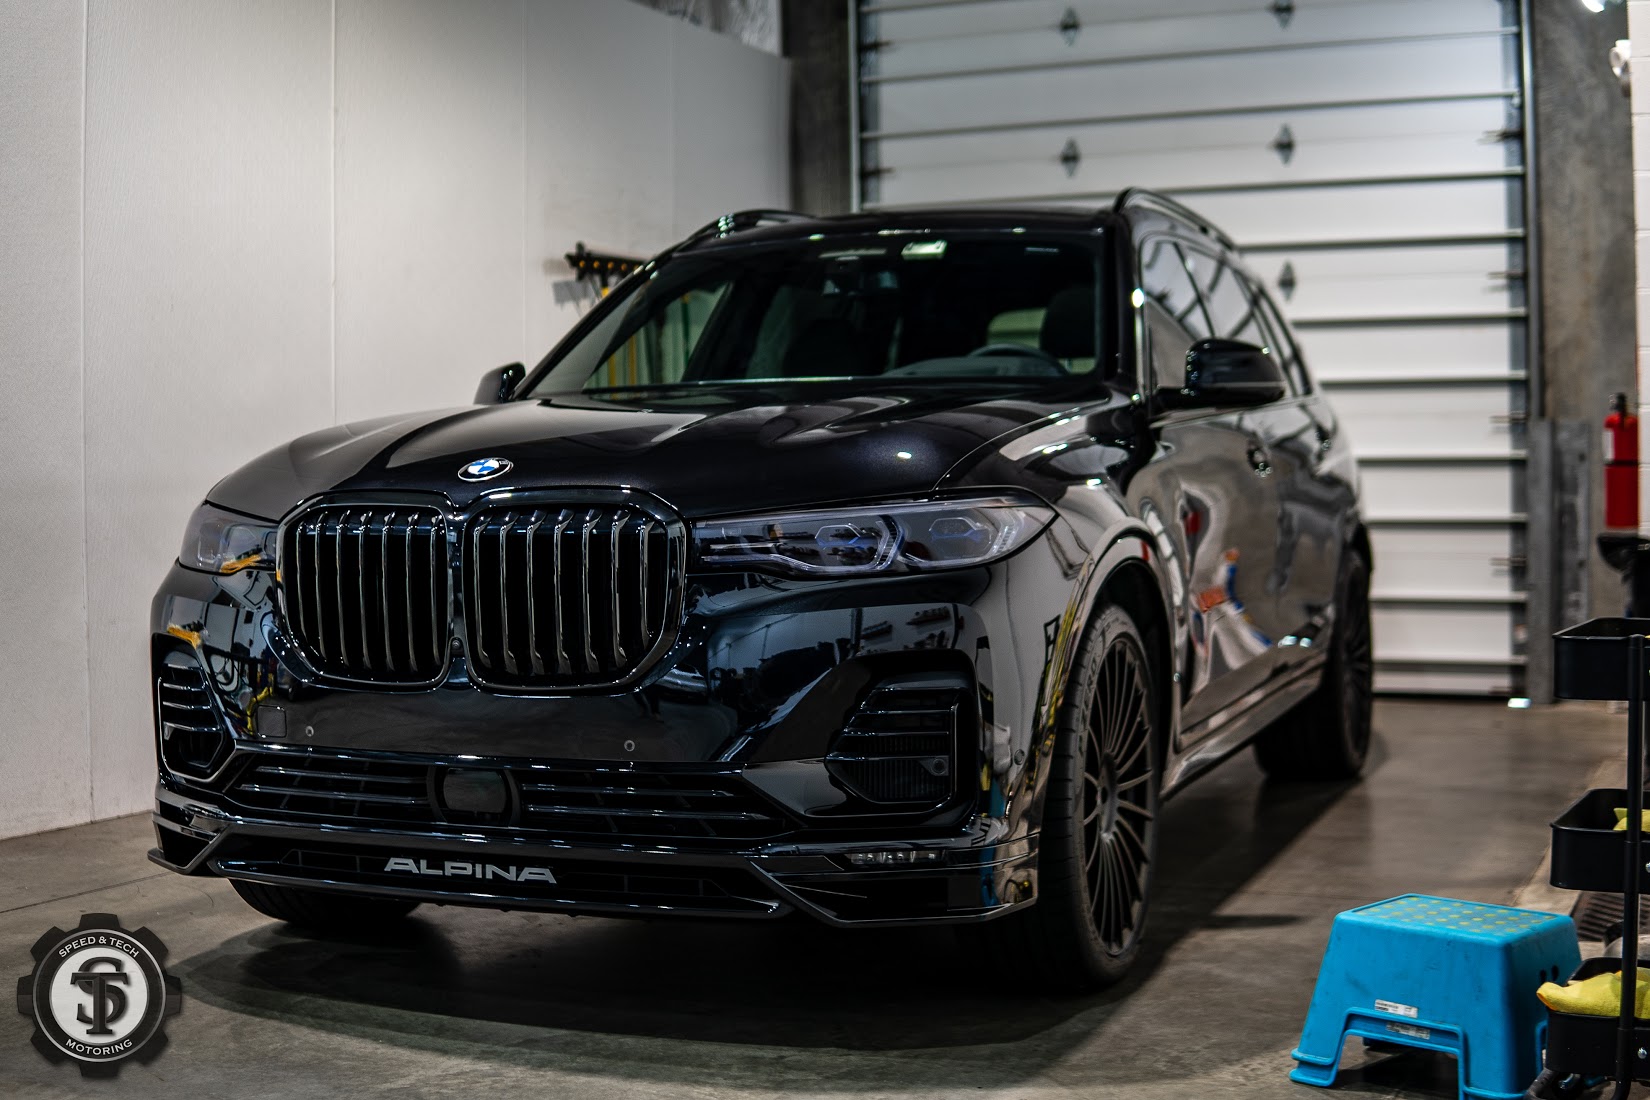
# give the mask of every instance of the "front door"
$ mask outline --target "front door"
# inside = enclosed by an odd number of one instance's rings
[[[1154,421],[1155,452],[1130,483],[1128,496],[1137,514],[1157,513],[1166,545],[1159,548],[1183,579],[1184,652],[1181,656],[1182,727],[1191,738],[1220,724],[1211,721],[1262,684],[1271,672],[1277,643],[1278,593],[1273,586],[1279,503],[1268,450],[1250,411],[1197,409],[1163,412]],[[1175,385],[1184,375],[1187,352],[1195,341],[1209,337],[1211,329],[1178,245],[1165,237],[1146,242],[1141,259],[1145,356],[1157,385]]]

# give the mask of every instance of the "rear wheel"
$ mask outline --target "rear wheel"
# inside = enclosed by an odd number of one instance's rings
[[[419,903],[415,901],[375,898],[236,880],[231,880],[231,885],[245,902],[264,915],[309,930],[323,932],[348,932],[366,929],[406,917]]]
[[[1030,907],[978,927],[999,965],[1023,981],[1028,973],[1045,988],[1087,992],[1120,981],[1138,954],[1144,930],[1156,855],[1159,778],[1157,708],[1151,669],[1140,633],[1125,612],[1110,607],[1093,621],[1083,644],[1056,735],[1039,852],[1037,901]]]
[[[1369,568],[1361,553],[1348,549],[1339,583],[1333,634],[1320,688],[1293,710],[1266,730],[1254,744],[1259,765],[1274,778],[1293,780],[1346,780],[1356,778],[1363,769],[1371,741],[1373,656],[1368,594]]]

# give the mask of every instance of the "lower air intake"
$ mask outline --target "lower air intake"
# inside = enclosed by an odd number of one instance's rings
[[[209,775],[221,762],[228,749],[228,741],[204,671],[191,655],[181,652],[165,654],[156,667],[156,693],[161,755],[167,767],[174,772],[199,777]]]
[[[955,676],[909,676],[884,681],[871,692],[836,739],[827,760],[827,767],[837,779],[867,801],[889,804],[934,804],[946,800],[954,791],[958,724],[967,689],[963,679]]]

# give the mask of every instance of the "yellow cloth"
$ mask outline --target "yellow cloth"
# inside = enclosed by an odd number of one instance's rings
[[[1600,1016],[1618,1016],[1621,1008],[1621,976],[1617,971],[1598,974],[1579,982],[1573,981],[1561,986],[1551,982],[1542,984],[1536,993],[1544,1005],[1554,1010],[1576,1014]],[[1635,995],[1635,1015],[1640,1018],[1650,1018],[1650,971],[1639,967]]]
[[[1624,808],[1615,808],[1616,823],[1613,827],[1615,831],[1625,831],[1627,827],[1627,816],[1628,810]],[[1642,829],[1650,835],[1650,810],[1642,811],[1641,822]]]

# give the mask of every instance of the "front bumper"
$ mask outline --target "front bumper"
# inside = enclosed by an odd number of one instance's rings
[[[161,786],[154,818],[159,844],[148,856],[159,865],[184,874],[223,876],[279,885],[493,908],[565,911],[614,916],[686,916],[772,920],[799,911],[832,925],[869,926],[918,922],[954,923],[989,919],[1025,903],[1035,894],[1035,839],[980,845],[970,837],[908,841],[780,843],[749,851],[719,851],[633,845],[604,846],[450,831],[335,828],[247,818]],[[884,865],[858,870],[849,863],[852,854],[875,856],[883,852],[923,853],[921,865]],[[389,871],[393,861],[408,870]]]
[[[1042,783],[1058,690],[1049,686],[1072,593],[1071,548],[1046,537],[1004,563],[958,573],[849,582],[790,583],[743,576],[690,580],[677,642],[642,685],[617,695],[518,696],[478,688],[458,670],[437,687],[414,691],[356,690],[319,681],[290,659],[270,574],[251,572],[219,577],[174,567],[151,607],[158,759],[155,862],[174,871],[441,903],[625,915],[673,914],[771,920],[794,911],[843,925],[981,921],[1034,901]],[[838,763],[840,740],[877,691],[953,683],[959,700],[947,793],[927,803],[879,804],[867,784]],[[273,772],[382,770],[391,778],[347,786],[379,801],[366,806],[245,795],[258,766]],[[692,816],[649,785],[678,783],[683,775],[705,780],[774,828],[691,830]],[[567,787],[659,796],[580,818],[533,818],[527,788],[555,789],[570,771],[587,775]],[[501,774],[510,790],[503,815],[450,813],[438,784],[459,769]],[[209,733],[181,733],[171,720],[192,712]],[[418,797],[385,799],[383,791],[412,791]],[[189,737],[218,739],[190,750]]]

